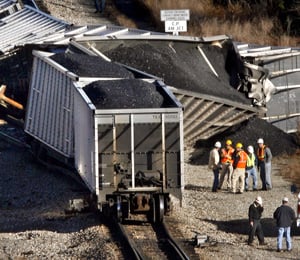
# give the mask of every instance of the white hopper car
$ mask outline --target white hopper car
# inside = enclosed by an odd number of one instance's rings
[[[80,176],[96,199],[98,209],[103,212],[115,215],[120,221],[130,217],[130,214],[147,214],[152,222],[159,222],[170,208],[170,201],[175,200],[180,203],[182,194],[183,185],[183,108],[162,82],[156,79],[137,79],[128,67],[106,61],[100,58],[86,55],[65,53],[59,54],[37,51],[33,51],[34,58],[25,121],[25,131],[32,139],[32,148],[36,153],[58,158],[72,166]]]

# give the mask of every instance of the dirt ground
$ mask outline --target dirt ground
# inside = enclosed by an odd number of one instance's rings
[[[294,155],[288,156],[278,156],[273,159],[273,166],[272,175],[273,189],[269,191],[249,191],[242,194],[232,194],[225,190],[213,194],[211,190],[213,179],[213,174],[204,166],[191,165],[186,161],[185,168],[185,189],[184,193],[183,208],[174,211],[181,223],[180,226],[187,239],[192,240],[196,233],[209,236],[209,241],[202,246],[195,249],[199,255],[200,259],[299,259],[300,253],[300,227],[296,227],[295,222],[292,227],[293,243],[293,248],[292,252],[285,251],[281,253],[276,252],[276,226],[273,217],[273,213],[277,207],[281,205],[281,201],[284,196],[288,197],[290,201],[290,205],[296,212],[297,200],[297,196],[300,191],[299,172],[300,154],[299,152]],[[248,232],[249,228],[248,223],[248,208],[258,195],[263,198],[264,212],[262,218],[263,229],[268,246],[259,246],[257,238],[255,239],[256,246],[252,247],[247,245]],[[291,194],[291,185],[294,184],[298,187],[297,192]],[[261,188],[260,180],[257,187]],[[285,242],[282,249],[286,249]]]
[[[71,178],[67,178],[58,172],[52,171],[37,163],[30,154],[28,150],[22,147],[16,146],[0,139],[0,216],[0,259],[89,259],[94,256],[97,259],[120,259],[120,251],[116,242],[113,242],[112,236],[106,226],[101,224],[98,213],[93,212],[89,212],[77,214],[68,214],[67,211],[70,208],[69,201],[80,197],[86,190]]]
[[[0,140],[1,169],[0,188],[0,259],[123,259],[118,243],[108,229],[100,220],[98,215],[92,212],[70,215],[66,214],[66,210],[69,206],[69,200],[78,197],[84,190],[71,179],[65,177],[56,172],[50,171],[33,160],[27,150],[7,143]],[[276,253],[276,232],[275,223],[272,217],[273,212],[281,203],[281,199],[285,196],[289,197],[291,206],[296,209],[297,198],[296,193],[292,194],[290,188],[293,183],[300,188],[299,175],[299,153],[293,156],[279,157],[274,158],[273,170],[272,174],[274,188],[270,191],[249,192],[239,195],[231,194],[224,190],[217,193],[211,193],[212,175],[205,165],[194,165],[189,163],[189,156],[195,151],[187,149],[185,167],[185,188],[183,192],[182,208],[175,207],[171,215],[179,221],[179,228],[185,237],[185,243],[192,243],[196,233],[209,236],[209,242],[203,247],[195,247],[200,259],[299,259],[300,251],[300,228],[293,227],[293,252]],[[262,197],[264,202],[263,227],[268,245],[263,247],[258,246],[250,247],[246,244],[248,230],[247,219],[248,208],[258,194]]]
[[[206,166],[207,155],[205,153],[211,144],[199,143],[196,150],[186,150],[185,165],[185,188],[183,192],[182,207],[174,207],[173,216],[180,222],[179,226],[187,241],[192,241],[196,233],[207,235],[210,239],[203,247],[195,248],[201,259],[300,259],[300,228],[293,226],[292,230],[293,238],[293,252],[276,253],[276,230],[275,223],[272,217],[274,211],[281,203],[281,199],[286,196],[290,199],[290,204],[296,211],[297,194],[300,190],[300,154],[284,156],[278,153],[283,147],[285,151],[295,150],[294,142],[281,133],[258,127],[262,123],[255,122],[248,127],[247,132],[234,128],[231,135],[222,136],[222,141],[231,136],[234,142],[242,140],[244,144],[255,144],[255,140],[259,137],[264,137],[274,153],[272,177],[274,188],[270,191],[249,192],[239,195],[231,194],[224,190],[217,193],[212,193],[211,188],[213,176]],[[69,200],[75,198],[82,192],[82,188],[70,180],[37,164],[31,157],[26,149],[15,147],[4,142],[0,141],[0,250],[0,259],[122,259],[119,246],[105,226],[100,222],[97,214],[91,213],[86,213],[70,216],[65,213]],[[249,247],[246,242],[248,230],[247,215],[249,206],[258,195],[262,196],[265,209],[262,220],[267,246],[262,246]],[[59,6],[57,10],[64,10],[64,15],[78,19],[77,15],[71,15]],[[80,20],[80,24],[86,24],[87,16],[91,16],[93,10]],[[152,69],[158,69],[158,75],[166,78],[161,68],[157,66]],[[291,193],[291,184],[295,184],[298,189],[297,193]],[[157,52],[150,52],[150,59],[156,65],[156,60],[152,53],[161,54]],[[239,94],[238,100],[246,102]],[[58,17],[53,10],[52,16]],[[222,55],[218,52],[218,56],[221,60]],[[165,68],[169,70],[169,62]],[[123,57],[128,61],[128,55]],[[197,76],[199,69],[194,72]],[[141,46],[142,50],[148,46]],[[136,52],[131,51],[131,56]],[[185,60],[179,60],[178,64]],[[47,2],[57,2],[48,0]],[[202,159],[201,164],[199,154]]]

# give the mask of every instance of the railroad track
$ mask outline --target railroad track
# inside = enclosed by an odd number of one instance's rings
[[[156,224],[152,224],[143,216],[135,216],[135,219],[130,220],[123,223],[117,223],[119,230],[122,236],[126,241],[131,251],[131,255],[136,259],[191,259],[189,256],[175,240],[172,236],[167,227],[164,223]]]
[[[123,252],[130,256],[130,259],[170,259],[174,260],[177,259],[194,259],[190,257],[191,251],[187,254],[171,235],[165,223],[155,224],[151,224],[145,215],[136,215],[135,219],[129,220],[123,223],[117,223],[117,221],[112,224],[117,231],[121,236],[123,241],[125,243]],[[26,135],[23,129],[22,122],[14,119],[9,119],[5,118],[0,125],[0,138],[15,146],[22,147],[29,152],[31,152],[31,148],[26,141]],[[37,157],[36,159],[42,164],[48,168],[50,168],[56,172],[62,173],[72,178],[81,184],[83,184],[82,180],[77,177],[72,171],[43,159]],[[172,232],[174,227],[172,226]]]

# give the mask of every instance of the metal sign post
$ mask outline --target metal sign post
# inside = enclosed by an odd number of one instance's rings
[[[300,193],[298,194],[297,209],[297,227],[300,227]]]
[[[187,22],[190,18],[190,11],[187,9],[180,9],[178,10],[161,10],[160,13],[161,17],[161,21],[165,21],[165,32],[173,32],[173,35],[178,35],[179,32],[186,32],[187,30]]]

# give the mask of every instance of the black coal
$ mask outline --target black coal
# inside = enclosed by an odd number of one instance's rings
[[[246,104],[251,104],[251,100],[246,97],[244,93],[238,92],[235,88],[238,84],[237,79],[239,70],[236,57],[232,57],[230,49],[230,45],[225,44],[223,48],[206,44],[200,44],[183,42],[153,41],[123,41],[122,44],[111,46],[109,50],[103,52],[114,61],[122,63],[162,78],[166,84],[181,89],[197,92],[203,94],[215,96],[230,100],[232,100]],[[216,76],[199,51],[198,46],[202,49],[218,76]]]
[[[123,80],[114,80],[96,81],[90,84],[83,88],[86,93],[98,110],[99,109],[117,109],[144,108],[152,108],[171,107],[176,106],[168,96],[164,94],[160,87],[158,87],[154,84],[142,80],[134,79],[125,79]]]
[[[112,62],[108,62],[99,57],[95,56],[90,56],[82,54],[71,53],[59,53],[52,56],[51,55],[51,59],[55,61],[70,71],[82,77],[95,77],[118,78],[128,78],[126,79],[134,78],[133,74],[121,66]]]

